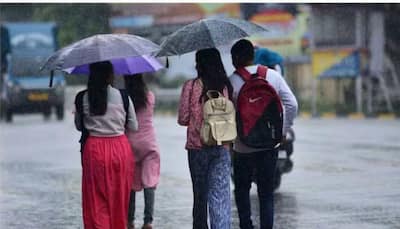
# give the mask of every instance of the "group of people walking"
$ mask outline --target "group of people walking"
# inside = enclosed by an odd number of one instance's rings
[[[249,193],[253,177],[255,171],[260,208],[260,228],[265,229],[273,228],[273,182],[277,156],[277,147],[252,147],[241,140],[240,134],[231,142],[220,144],[204,144],[200,133],[204,125],[203,104],[210,99],[209,92],[215,91],[235,105],[236,109],[240,108],[237,103],[246,80],[242,73],[264,78],[278,95],[283,106],[283,125],[279,131],[272,128],[272,136],[282,132],[281,141],[292,124],[297,112],[297,103],[295,97],[282,76],[275,70],[254,65],[254,47],[250,41],[243,39],[235,43],[231,50],[232,62],[236,70],[229,78],[224,68],[219,51],[214,48],[203,49],[196,52],[196,63],[197,77],[184,83],[179,104],[178,124],[187,127],[187,139],[185,147],[188,153],[188,161],[193,190],[193,229],[208,229],[208,219],[212,229],[231,229],[231,191],[230,187],[231,169],[233,164],[234,194],[240,221],[240,228],[245,229],[254,228],[252,223]],[[84,225],[86,229],[104,228],[111,229],[134,229],[135,195],[137,191],[144,190],[145,204],[143,228],[152,228],[155,190],[159,180],[160,166],[160,156],[152,123],[155,100],[154,95],[147,88],[141,75],[133,75],[125,76],[125,90],[121,91],[112,87],[113,75],[113,67],[109,61],[90,64],[90,72],[87,89],[77,95],[75,102],[76,106],[75,120],[76,128],[83,132],[82,147],[82,204]],[[250,104],[263,98],[249,98]],[[243,128],[238,124],[238,133]]]

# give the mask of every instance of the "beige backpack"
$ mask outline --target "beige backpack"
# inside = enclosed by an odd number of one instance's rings
[[[203,122],[202,126],[200,130],[200,136],[203,144],[210,146],[219,145],[232,142],[236,139],[237,135],[236,123],[235,114],[235,109],[233,104],[230,100],[226,98],[218,91],[211,90],[207,92],[208,99],[203,106]]]

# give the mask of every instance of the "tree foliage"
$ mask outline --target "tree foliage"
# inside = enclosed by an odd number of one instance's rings
[[[1,3],[0,6],[0,22],[9,22],[22,21],[31,20],[34,8],[34,7],[32,3]]]
[[[36,4],[33,14],[33,20],[38,21],[52,21],[56,22],[59,28],[58,33],[58,40],[61,48],[62,47],[80,39],[96,34],[105,33],[109,32],[108,20],[111,14],[111,6],[108,4],[92,4],[88,3],[84,4],[76,4],[65,3],[61,4]]]

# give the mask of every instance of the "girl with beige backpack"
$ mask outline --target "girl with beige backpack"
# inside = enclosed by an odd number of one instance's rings
[[[208,228],[207,221],[207,212],[210,212],[210,223],[211,229],[231,229],[231,208],[230,185],[231,162],[229,148],[225,145],[233,141],[236,137],[235,111],[231,101],[232,87],[225,71],[219,51],[213,48],[196,51],[196,67],[198,76],[194,79],[186,82],[183,87],[179,106],[178,123],[183,126],[187,126],[187,142],[185,147],[188,151],[188,157],[189,165],[192,181],[194,198],[193,215],[193,228]]]

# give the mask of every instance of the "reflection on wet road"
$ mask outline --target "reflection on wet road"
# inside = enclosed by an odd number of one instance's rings
[[[319,228],[364,229],[387,228],[400,228],[400,121],[359,120],[339,120],[297,120],[295,128],[297,136],[293,158],[295,165],[291,173],[283,177],[281,188],[276,194],[276,229]],[[12,125],[0,123],[0,174],[1,178],[0,197],[0,228],[82,228],[80,183],[81,175],[78,139],[79,133],[74,130],[71,114],[64,122],[43,122],[42,117],[32,116],[17,117]],[[183,149],[184,143],[185,129],[177,126],[174,117],[157,117],[155,123],[162,154],[161,182],[156,194],[155,226],[162,229],[191,228],[191,214],[192,198],[190,178],[188,170],[186,153]],[[137,223],[141,225],[143,201],[142,195],[138,195]],[[252,211],[257,214],[258,204],[255,185],[252,186]],[[239,228],[235,204],[232,200],[233,228]],[[259,219],[256,215],[253,221],[258,224]]]

